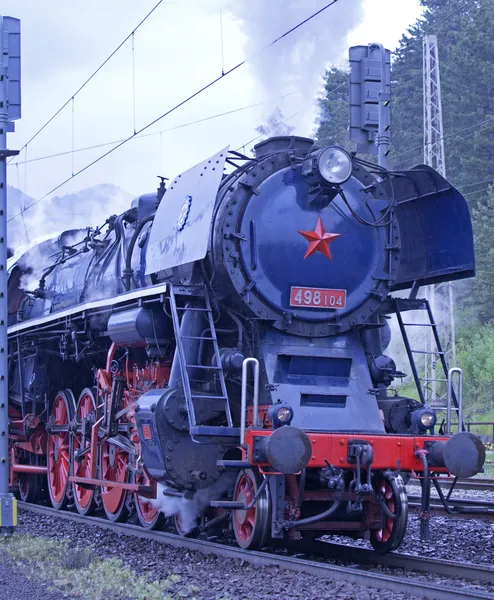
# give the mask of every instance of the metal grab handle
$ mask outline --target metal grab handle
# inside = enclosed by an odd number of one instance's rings
[[[453,376],[456,372],[459,376],[458,391],[458,430],[459,432],[463,431],[463,410],[462,406],[463,398],[463,374],[462,369],[458,367],[450,368],[448,372],[447,393],[447,410],[446,433],[451,434],[451,419],[453,383]]]
[[[249,363],[253,365],[254,377],[253,414],[254,425],[258,426],[259,424],[258,406],[259,400],[259,361],[256,359],[251,357],[244,359],[242,366],[242,376],[241,399],[241,411],[240,434],[240,439],[241,445],[244,445],[245,437],[246,418],[247,408],[247,372]]]

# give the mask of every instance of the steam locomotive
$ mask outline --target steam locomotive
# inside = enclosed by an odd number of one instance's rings
[[[451,436],[437,431],[437,414],[425,401],[413,350],[405,337],[407,311],[420,310],[441,344],[429,305],[416,295],[421,286],[474,276],[474,252],[470,217],[464,197],[434,170],[422,164],[408,171],[389,172],[337,147],[316,148],[311,138],[275,137],[257,144],[254,159],[225,148],[157,189],[157,193],[139,196],[125,213],[111,216],[96,229],[70,230],[17,251],[8,264],[11,485],[24,501],[39,501],[45,489],[55,509],[74,505],[82,515],[102,507],[110,520],[123,520],[134,510],[144,527],[160,527],[168,498],[196,508],[200,524],[229,522],[241,548],[260,548],[270,539],[301,540],[330,532],[368,538],[379,553],[397,549],[405,535],[408,509],[404,478],[414,473],[423,479],[422,520],[427,525],[429,482],[442,473],[469,478],[482,469],[486,451],[478,438],[466,431]],[[389,386],[403,375],[385,352],[390,342],[389,316],[395,314],[407,347],[419,399],[401,396]],[[181,509],[176,509],[175,525],[182,534],[188,530]],[[440,347],[437,353],[447,372],[445,354]]]

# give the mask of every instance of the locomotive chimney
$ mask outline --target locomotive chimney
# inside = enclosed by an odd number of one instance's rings
[[[294,136],[275,136],[254,145],[255,157],[259,160],[273,153],[289,151],[292,151],[301,156],[307,155],[311,150],[314,145],[314,141],[309,138]]]

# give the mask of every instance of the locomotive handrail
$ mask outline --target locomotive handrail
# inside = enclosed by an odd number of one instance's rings
[[[451,415],[453,391],[453,376],[456,372],[458,375],[458,408],[457,406],[458,414],[458,428],[459,432],[464,431],[463,416],[463,409],[462,405],[463,399],[463,371],[460,367],[449,368],[448,374],[447,387],[447,410],[446,429],[446,433],[451,434]]]
[[[259,425],[258,405],[259,401],[259,361],[254,358],[250,357],[245,359],[242,364],[242,377],[241,400],[241,411],[240,434],[240,441],[241,445],[244,445],[245,437],[246,417],[247,409],[247,383],[248,365],[253,364],[254,378],[253,409],[253,422],[255,426]]]

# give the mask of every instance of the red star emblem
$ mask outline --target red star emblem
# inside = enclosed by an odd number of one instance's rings
[[[326,233],[324,229],[321,217],[319,217],[314,231],[297,231],[310,242],[306,253],[304,259],[319,251],[330,260],[332,260],[331,252],[328,244],[341,235],[342,234]]]

